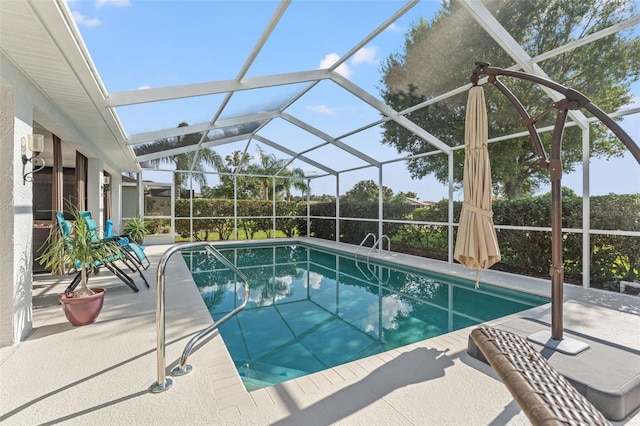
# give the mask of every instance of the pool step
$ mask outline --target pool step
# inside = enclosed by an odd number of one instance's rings
[[[267,387],[274,385],[271,383],[247,377],[242,377],[242,381],[247,391],[250,392]]]
[[[248,390],[254,390],[260,388],[269,386],[299,377],[309,374],[308,372],[270,364],[259,362],[257,363],[253,363],[248,366],[246,364],[238,368],[239,373]],[[259,386],[254,389],[249,389],[250,387]]]

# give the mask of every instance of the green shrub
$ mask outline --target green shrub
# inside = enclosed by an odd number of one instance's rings
[[[408,224],[384,223],[383,232],[391,239],[393,251],[446,260],[448,256],[448,200],[443,200],[430,207],[413,208],[397,198],[383,204],[383,216],[436,224]],[[631,281],[640,279],[640,237],[591,234],[591,283],[593,287],[617,290],[620,279]],[[273,234],[273,205],[272,201],[237,200],[238,236],[250,239],[259,236],[307,236],[307,207],[305,202],[276,201],[276,235]],[[548,279],[551,254],[551,233],[547,231],[526,231],[503,229],[496,231],[503,259],[493,269]],[[640,231],[640,194],[622,195],[609,194],[590,198],[591,229]],[[230,239],[234,234],[234,202],[227,199],[193,199],[193,230],[195,239]],[[551,197],[548,194],[524,199],[495,201],[493,205],[495,224],[502,225],[550,228]],[[379,204],[374,201],[341,201],[340,241],[358,245],[368,232],[378,233]],[[310,236],[330,240],[336,240],[336,204],[332,202],[312,202],[309,207],[312,218],[310,225]],[[563,252],[566,282],[582,283],[582,233],[564,233],[563,238]],[[582,229],[582,198],[564,188],[562,212],[564,228]],[[188,238],[190,221],[181,218],[189,218],[189,199],[176,200],[176,232],[183,238]],[[462,202],[453,202],[454,222],[459,219]],[[148,222],[151,228],[159,227],[160,223]],[[362,221],[361,217],[374,221]]]

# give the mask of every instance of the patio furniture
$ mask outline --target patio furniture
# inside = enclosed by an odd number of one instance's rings
[[[129,235],[121,235],[113,233],[113,221],[107,218],[106,222],[104,234],[104,238],[116,238],[123,248],[132,254],[137,260],[141,267],[145,270],[150,266],[150,262],[145,253],[144,252],[145,246],[140,245],[135,242]]]
[[[137,272],[143,280],[147,287],[147,288],[151,288],[140,268],[147,269],[150,263],[142,251],[139,247],[133,247],[133,245],[137,246],[137,244],[126,237],[122,237],[115,235],[101,239],[99,237],[97,233],[98,225],[92,218],[90,212],[86,211],[81,211],[80,216],[86,221],[89,231],[92,233],[92,237],[95,242],[114,241],[118,243],[122,249],[123,256],[118,259],[128,266],[132,272]],[[141,259],[145,259],[147,261],[145,265]]]
[[[527,340],[510,332],[495,328],[483,326],[474,329],[470,336],[494,370],[511,393],[523,411],[534,425],[572,424],[609,425],[609,421],[559,373],[551,366],[543,356],[532,347]]]
[[[122,259],[114,257],[111,262],[95,262],[94,267],[101,267],[103,266],[115,275],[135,292],[139,291],[133,280],[115,264],[115,261]],[[64,214],[60,211],[56,212],[56,217],[62,237],[66,239],[71,235],[73,228],[70,222],[64,219]],[[80,282],[81,278],[81,271],[78,271],[69,286],[65,289],[65,293],[73,291]],[[81,266],[80,261],[76,261],[73,266],[78,270]]]

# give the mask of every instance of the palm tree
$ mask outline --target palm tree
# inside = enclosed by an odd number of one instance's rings
[[[276,183],[277,187],[281,186],[285,192],[286,198],[287,201],[291,201],[291,188],[301,191],[304,195],[309,188],[305,181],[305,176],[304,171],[300,168],[295,168],[293,169],[286,169],[282,171],[277,175],[282,177],[281,179],[277,179]]]
[[[248,153],[236,150],[231,154],[230,154],[225,157],[226,167],[230,173],[235,173],[245,167],[250,163],[251,157]]]
[[[176,170],[191,170],[191,178],[201,187],[207,184],[205,172],[205,166],[211,166],[214,170],[218,170],[218,168],[223,162],[219,155],[214,151],[208,148],[204,148],[199,150],[164,157],[146,162],[147,166],[157,167],[161,164],[171,164],[175,165]],[[203,137],[203,133],[199,132],[179,136],[172,138],[166,138],[147,143],[134,148],[136,155],[144,155],[182,147],[192,146],[196,146]],[[174,173],[174,181],[177,194],[176,198],[180,198],[180,190],[183,186],[185,181],[184,177],[182,173]],[[177,127],[182,127],[189,126],[187,122],[181,122]]]
[[[260,159],[260,164],[251,164],[245,169],[250,173],[258,175],[262,175],[261,179],[262,185],[262,194],[264,200],[269,200],[269,193],[272,186],[272,179],[276,174],[284,169],[286,165],[286,159],[277,159],[274,154],[267,155],[258,145],[258,150],[257,154]],[[276,192],[280,189],[276,186]]]
[[[278,193],[284,192],[287,201],[291,201],[291,187],[303,192],[307,191],[308,187],[304,179],[304,172],[301,168],[288,169],[287,166],[290,162],[286,159],[279,159],[273,154],[268,155],[258,146],[258,154],[261,163],[249,165],[246,169],[253,174],[264,176],[260,178],[262,183],[262,194],[264,200],[269,200],[269,193],[273,186],[275,177],[275,192]]]

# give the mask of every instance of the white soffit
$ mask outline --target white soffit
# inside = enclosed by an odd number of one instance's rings
[[[0,48],[11,60],[45,95],[59,110],[63,116],[49,117],[52,123],[72,123],[75,129],[47,129],[53,132],[60,132],[62,138],[72,138],[66,141],[76,146],[85,155],[91,158],[100,158],[115,170],[136,172],[139,168],[132,149],[125,144],[122,129],[116,117],[104,107],[105,90],[89,58],[84,45],[64,3],[51,1],[2,1],[0,3]]]

